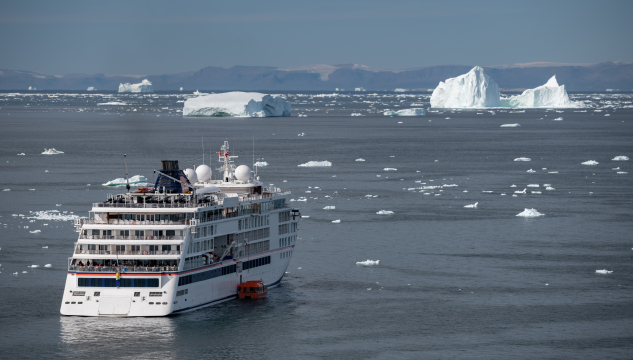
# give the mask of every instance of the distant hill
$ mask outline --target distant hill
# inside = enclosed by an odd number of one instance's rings
[[[338,88],[349,90],[360,87],[370,90],[393,90],[397,88],[423,90],[435,88],[440,81],[466,73],[474,66],[468,65],[447,65],[401,70],[383,70],[355,64],[343,64],[341,65],[315,65],[291,68],[281,68],[261,66],[235,66],[230,68],[206,67],[195,72],[159,75],[135,75],[81,74],[51,75],[30,71],[0,70],[0,90],[26,90],[31,86],[41,90],[86,90],[89,86],[104,91],[116,91],[120,83],[130,82],[137,83],[144,79],[148,79],[152,82],[154,90],[177,90],[182,86],[186,91],[203,90],[331,90]],[[492,66],[484,67],[485,71],[496,81],[501,89],[512,89],[516,90],[535,87],[544,84],[551,76],[556,75],[558,82],[565,85],[568,91],[603,91],[607,89],[633,90],[633,64],[607,62],[598,64],[562,64],[540,63]]]

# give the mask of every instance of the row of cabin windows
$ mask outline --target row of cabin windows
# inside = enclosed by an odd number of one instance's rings
[[[201,223],[205,222],[212,221],[219,219],[234,217],[238,216],[238,209],[240,209],[236,206],[232,207],[207,211],[194,213],[195,218],[200,220]]]
[[[284,211],[279,213],[279,220],[280,224],[282,222],[290,221],[291,219],[290,211]]]
[[[244,252],[240,251],[239,256],[246,256],[259,253],[266,251],[268,251],[270,247],[270,240],[265,240],[267,241],[263,241],[255,243],[250,243],[245,247]]]
[[[188,249],[187,253],[193,253],[203,251],[212,250],[213,248],[213,239],[209,240],[194,242],[190,243]]]
[[[148,236],[176,236],[176,230],[113,230],[96,230],[91,230],[91,235],[96,236],[113,236],[113,234],[126,237],[131,235],[139,237]],[[183,236],[184,233],[183,230],[178,230],[179,236]],[[88,230],[84,230],[83,234],[86,236],[88,235]]]
[[[214,233],[217,233],[217,225],[209,225],[211,226],[206,226],[198,227],[194,236],[194,238],[201,238],[214,235]]]
[[[78,277],[78,286],[81,287],[159,287],[159,280],[157,279],[122,278],[118,281],[114,278],[90,278]]]
[[[269,217],[267,214],[266,216],[262,216],[252,217],[240,220],[238,223],[238,230],[254,228],[255,227],[265,226],[269,225]]]
[[[106,251],[112,248],[117,251],[141,251],[141,245],[106,245],[84,244],[79,244],[78,250],[102,250]],[[180,245],[149,245],[149,251],[169,251],[173,250],[180,251]]]
[[[263,228],[265,229],[254,230],[237,234],[236,238],[238,243],[240,243],[244,241],[253,241],[262,239],[270,237],[270,228]]]
[[[191,219],[194,217],[191,213],[181,213],[179,214],[109,214],[109,219],[111,220],[116,219],[120,220],[141,221],[179,221]]]
[[[281,252],[280,255],[280,259],[284,259],[290,257],[292,252],[293,252],[293,250],[289,250],[287,251]]]
[[[295,236],[286,237],[282,238],[279,239],[279,247],[283,247],[288,246],[296,242],[296,236],[297,238],[296,234]]]
[[[243,270],[245,270],[257,267],[266,265],[271,263],[271,259],[270,255],[265,257],[259,258],[243,262]]]
[[[286,199],[284,198],[282,199],[274,200],[273,203],[273,209],[277,209],[285,207]]]
[[[190,275],[185,276],[181,276],[178,280],[178,286],[184,286],[193,283],[210,279],[221,276],[230,274],[235,273],[237,269],[235,264],[226,266]]]
[[[285,224],[279,225],[279,230],[278,234],[281,235],[291,232],[296,232],[298,228],[298,224],[296,223],[289,223]]]
[[[239,211],[240,216],[242,215],[257,214],[261,214],[268,213],[270,210],[271,206],[271,202],[261,202],[259,203],[255,203],[245,204],[240,206]]]

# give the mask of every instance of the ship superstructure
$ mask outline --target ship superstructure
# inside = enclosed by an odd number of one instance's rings
[[[106,201],[93,204],[89,217],[76,220],[75,225],[79,234],[72,256],[68,261],[68,273],[60,311],[64,315],[97,316],[163,316],[213,305],[236,297],[238,286],[243,282],[261,280],[269,287],[277,285],[284,276],[296,244],[300,212],[288,206],[289,192],[273,187],[265,187],[247,165],[234,166],[228,142],[225,142],[218,154],[222,179],[213,180],[210,166],[202,165],[195,169],[180,170],[177,161],[163,161],[153,188],[147,188],[116,195],[109,195]]]

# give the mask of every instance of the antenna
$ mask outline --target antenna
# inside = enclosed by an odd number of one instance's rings
[[[124,154],[124,158],[126,173],[126,187],[128,194],[130,190],[129,178],[128,175],[128,171],[126,159],[126,154]]]
[[[205,157],[204,148],[204,136],[202,136],[202,151],[203,158],[202,161],[204,166],[204,155]]]
[[[253,166],[255,169],[255,174],[257,174],[257,167],[255,165],[255,152],[254,148],[255,150],[254,143],[254,134],[253,136]]]

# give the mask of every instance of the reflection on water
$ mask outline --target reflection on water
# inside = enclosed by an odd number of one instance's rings
[[[65,352],[65,358],[81,359],[92,358],[96,350],[101,353],[114,355],[111,351],[116,349],[116,357],[124,359],[128,357],[138,359],[155,358],[160,354],[161,359],[173,359],[176,355],[169,350],[175,348],[175,326],[173,318],[166,317],[152,318],[135,317],[131,318],[113,317],[73,317],[61,316],[60,321],[61,328],[60,341]],[[126,352],[121,350],[126,348],[130,350]]]

